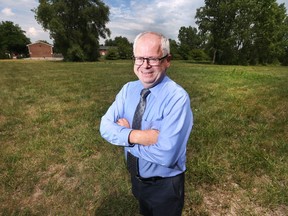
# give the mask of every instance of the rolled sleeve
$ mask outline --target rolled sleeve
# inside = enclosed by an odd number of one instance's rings
[[[130,85],[126,83],[117,95],[114,101],[105,114],[101,119],[100,128],[100,133],[103,138],[110,143],[114,145],[128,147],[134,146],[129,143],[129,135],[132,130],[131,128],[127,128],[119,125],[116,123],[119,118],[125,118],[129,120],[129,116],[125,116],[125,104],[127,92],[127,87]]]
[[[105,139],[105,140],[114,145],[125,146],[130,146],[129,141],[129,135],[132,129],[127,128],[120,126],[116,127],[118,126],[107,127],[107,123],[105,126],[105,121],[104,123],[102,118],[100,129],[101,136]]]
[[[112,121],[114,120],[110,120],[105,117],[107,116],[103,116],[101,120],[100,129],[100,133],[103,138],[107,141],[114,145],[123,146],[131,146],[129,142],[129,135],[132,129],[121,126],[120,126]]]

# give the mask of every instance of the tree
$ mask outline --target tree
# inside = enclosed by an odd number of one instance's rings
[[[107,54],[105,58],[108,60],[116,60],[120,58],[119,53],[117,48],[113,47],[109,49]]]
[[[182,57],[179,52],[179,45],[175,40],[169,39],[170,47],[170,54],[171,54],[173,59],[182,59]]]
[[[285,21],[285,29],[287,29],[284,34],[283,46],[284,48],[284,53],[280,60],[283,65],[288,66],[288,16]]]
[[[233,24],[235,13],[235,9],[232,4],[233,0],[227,0],[223,1],[219,0],[205,0],[205,6],[197,9],[196,18],[196,22],[199,26],[202,35],[210,34],[211,35],[209,43],[210,44],[210,48],[213,52],[213,63],[217,62],[218,63],[223,63],[227,58],[231,58],[231,50],[232,45],[231,36]]]
[[[180,45],[179,46],[179,52],[183,59],[188,59],[201,60],[205,60],[201,58],[202,54],[205,55],[203,50],[200,50],[201,45],[202,41],[197,29],[190,26],[188,27],[184,27],[182,26],[179,31],[178,37]]]
[[[255,9],[255,19],[253,29],[253,33],[257,37],[253,38],[254,50],[255,51],[253,54],[257,53],[257,61],[261,64],[270,64],[278,61],[279,57],[284,54],[284,49],[283,39],[284,35],[288,30],[286,25],[285,27],[285,19],[287,19],[286,14],[286,10],[283,3],[279,6],[275,0],[266,0],[259,3]]]
[[[187,27],[182,26],[179,31],[178,38],[181,45],[188,45],[186,46],[190,48],[188,49],[196,49],[200,47],[201,41],[196,28],[192,28],[191,26]]]
[[[285,25],[285,21],[287,18],[284,4],[278,5],[276,0],[218,0],[205,0],[205,6],[197,9],[196,18],[201,34],[206,36],[208,40],[209,49],[213,51],[213,62],[223,64],[269,64],[279,60],[285,53],[283,44],[284,40],[285,30],[287,33],[287,28]]]
[[[105,46],[112,46],[116,47],[116,50],[113,50],[113,52],[117,52],[117,54],[118,58],[125,59],[131,59],[131,57],[133,53],[133,47],[132,43],[130,43],[126,37],[118,36],[117,38],[116,36],[114,40],[110,39],[106,40],[105,42]],[[113,57],[114,60],[117,57]],[[107,52],[110,52],[110,48],[109,51]]]
[[[30,39],[25,36],[25,31],[22,30],[16,23],[16,26],[13,22],[9,21],[2,21],[0,24],[0,58],[6,58],[9,53],[10,57],[14,54],[18,56],[21,55],[28,56],[28,52],[27,45],[32,42],[30,42]]]
[[[34,9],[36,21],[42,25],[45,30],[49,30],[51,38],[54,38],[54,47],[63,55],[65,60],[72,61],[92,61],[97,60],[100,55],[99,52],[99,37],[106,38],[106,36],[110,36],[110,30],[106,28],[106,24],[109,20],[109,8],[100,0],[39,0],[39,4],[38,8]]]

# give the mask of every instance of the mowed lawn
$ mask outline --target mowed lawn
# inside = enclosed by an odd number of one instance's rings
[[[0,61],[0,215],[94,215],[98,216],[113,215],[137,215],[138,206],[130,191],[130,179],[125,167],[122,148],[111,145],[101,138],[99,131],[100,120],[124,83],[137,79],[132,70],[133,65],[131,61],[105,61],[90,63],[72,63],[24,60]],[[184,215],[288,215],[288,67],[256,66],[222,66],[194,64],[182,61],[174,61],[167,74],[185,88],[190,95],[195,120],[193,131],[189,140],[187,152],[186,193]]]

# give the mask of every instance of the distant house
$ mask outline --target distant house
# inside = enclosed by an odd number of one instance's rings
[[[53,46],[47,43],[40,41],[36,41],[38,42],[32,43],[27,45],[29,52],[31,58],[52,58],[53,56]]]
[[[114,49],[118,47],[115,46],[100,46],[99,48],[99,52],[101,56],[103,56],[107,55],[107,54],[109,50],[109,49],[113,48]]]
[[[99,52],[101,56],[105,56],[108,52],[109,47],[107,46],[100,46],[99,48]]]

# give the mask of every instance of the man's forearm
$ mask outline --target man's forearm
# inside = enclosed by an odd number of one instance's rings
[[[133,144],[137,144],[146,145],[144,146],[152,145],[156,143],[157,143],[159,131],[157,130],[132,130],[129,136],[129,142]]]
[[[130,134],[129,135],[129,142],[133,144],[137,144],[146,145],[146,146],[155,144],[157,142],[158,138],[159,131],[158,130],[154,130],[150,129],[152,130],[132,130]],[[130,125],[127,119],[123,118],[119,119],[118,119],[116,123],[121,126],[125,127],[130,128]]]

